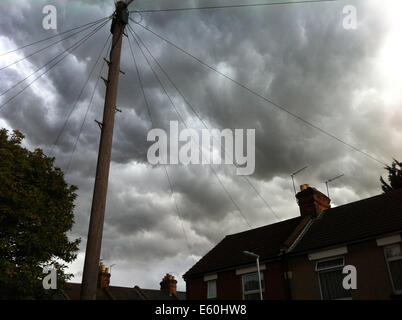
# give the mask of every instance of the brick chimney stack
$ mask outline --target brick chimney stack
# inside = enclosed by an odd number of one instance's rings
[[[301,217],[309,216],[314,218],[318,216],[325,210],[330,208],[330,199],[325,195],[316,189],[311,187],[307,184],[305,184],[300,186],[300,192],[296,194],[296,196],[300,210]]]
[[[110,279],[111,276],[109,272],[109,269],[105,267],[103,263],[100,263],[99,268],[98,278],[98,282],[97,284],[98,288],[107,288],[109,287]]]
[[[161,292],[162,290],[170,295],[175,295],[176,297],[176,293],[177,281],[176,281],[174,276],[169,274],[166,274],[160,283]]]

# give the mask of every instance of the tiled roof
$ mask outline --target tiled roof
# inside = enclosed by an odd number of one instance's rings
[[[299,224],[301,217],[297,217],[269,225],[227,236],[193,266],[184,276],[184,278],[191,276],[212,272],[231,267],[250,264],[256,260],[242,253],[246,250],[260,255],[260,260],[275,258],[279,254],[281,246]]]
[[[133,288],[125,287],[109,286],[106,290],[108,291],[115,300],[143,300],[143,299],[139,293]]]
[[[146,300],[177,300],[177,297],[176,297],[172,295],[168,295],[168,294],[160,290],[146,289],[139,288],[140,292],[145,296]],[[179,300],[184,300],[185,298],[185,293],[183,292],[177,292],[177,296],[178,296]]]
[[[402,230],[402,188],[394,191],[329,209],[325,210],[312,224],[301,240],[294,248],[293,253],[298,253],[322,248],[329,247],[370,238],[389,233],[397,232]]]
[[[176,296],[171,296],[164,292],[160,290],[142,289],[137,286],[133,288],[113,286],[109,286],[108,288],[102,289],[97,287],[97,294],[96,299],[99,300],[177,300]],[[66,287],[64,292],[68,299],[73,300],[80,300],[80,292],[81,284],[77,283],[67,283]],[[185,300],[185,292],[177,292],[178,300]]]

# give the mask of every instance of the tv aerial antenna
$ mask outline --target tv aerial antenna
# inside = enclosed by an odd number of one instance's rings
[[[329,190],[328,183],[329,183],[337,179],[342,177],[343,175],[344,177],[344,174],[340,174],[342,175],[339,175],[330,179],[329,179],[325,181],[327,191],[328,199],[329,197]]]
[[[294,190],[295,196],[296,194],[296,190],[295,185],[294,178],[296,175],[304,170],[310,166],[308,165],[298,170],[290,175],[292,179],[292,182]]]

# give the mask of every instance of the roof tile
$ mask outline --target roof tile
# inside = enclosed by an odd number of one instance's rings
[[[258,228],[227,236],[193,266],[184,276],[185,278],[191,276],[212,272],[230,267],[243,265],[253,263],[254,259],[242,253],[246,250],[253,252],[259,255],[261,260],[268,259],[275,257],[279,254],[281,245],[282,245],[301,221],[301,216]]]

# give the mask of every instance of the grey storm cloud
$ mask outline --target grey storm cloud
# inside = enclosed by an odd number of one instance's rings
[[[389,108],[381,96],[382,80],[375,72],[375,64],[390,31],[382,6],[376,1],[356,1],[359,22],[357,30],[345,30],[342,26],[342,9],[349,1],[339,1],[332,3],[298,4],[261,7],[178,12],[142,13],[142,23],[215,68],[317,126],[387,163],[402,155],[396,147],[402,138],[398,130],[402,116],[400,109]],[[277,221],[273,213],[242,177],[236,176],[232,167],[218,166],[175,166],[167,166],[173,189],[173,197],[162,167],[153,167],[147,164],[147,135],[152,126],[134,67],[128,41],[124,38],[121,67],[126,74],[121,75],[117,105],[124,112],[116,114],[109,190],[102,251],[102,257],[111,264],[119,260],[120,271],[115,273],[116,281],[122,284],[132,285],[122,277],[134,269],[141,286],[158,287],[160,274],[148,276],[150,263],[159,271],[163,269],[180,274],[227,234],[248,229],[247,219],[253,227]],[[289,174],[308,164],[309,168],[297,177],[297,183],[309,183],[321,189],[325,187],[323,181],[343,172],[345,176],[332,184],[334,205],[380,193],[379,176],[384,173],[382,166],[276,108],[185,55],[131,22],[135,30],[197,112],[210,128],[256,128],[256,172],[249,179],[282,220],[297,215],[298,211]],[[71,154],[100,71],[101,59],[79,101],[78,95],[90,73],[110,32],[108,23],[105,27],[9,104],[0,110],[0,119],[11,129],[18,129],[26,134],[28,147],[40,147],[49,153],[72,107],[76,106],[53,152],[58,166],[67,171],[66,180],[79,187],[74,230],[70,236],[83,238],[82,253],[85,248],[100,132],[95,120],[101,120],[105,86],[100,80],[71,162]],[[52,4],[58,9],[58,32],[109,16],[113,11],[113,1],[6,1],[0,2],[0,44],[1,53],[55,33],[41,27],[43,5]],[[167,129],[170,121],[179,119],[134,41],[130,36],[155,127]],[[88,30],[0,72],[0,88],[2,92],[76,42]],[[200,122],[150,58],[181,116],[189,127],[202,128]],[[158,1],[148,2],[137,0],[131,7],[137,9],[214,5],[217,1]],[[19,52],[11,59],[8,55],[0,57],[1,66],[41,48],[42,44]],[[228,192],[242,210],[240,214],[216,178],[217,173]],[[19,88],[0,98],[2,104]],[[180,218],[176,212],[174,197],[180,210]],[[75,268],[79,280],[82,265]],[[105,67],[101,73],[105,78],[108,72]],[[139,13],[131,15],[136,20],[140,19]],[[400,96],[393,103],[401,105]]]

